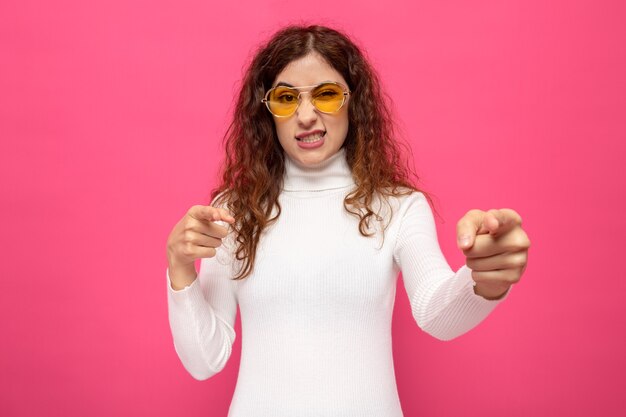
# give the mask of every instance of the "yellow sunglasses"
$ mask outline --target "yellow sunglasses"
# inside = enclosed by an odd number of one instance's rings
[[[310,94],[312,103],[318,111],[325,113],[334,113],[340,110],[344,104],[348,95],[351,93],[347,87],[340,83],[336,82],[325,82],[317,85],[297,87],[281,83],[267,91],[261,102],[265,103],[269,111],[276,117],[288,117],[295,113],[301,102],[302,89],[309,89],[308,93]]]

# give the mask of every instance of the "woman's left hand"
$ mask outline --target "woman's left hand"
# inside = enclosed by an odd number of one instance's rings
[[[526,268],[530,240],[521,226],[522,220],[519,214],[511,209],[504,208],[485,211],[474,209],[467,212],[457,223],[457,244],[466,256],[466,264],[472,271],[472,278],[476,283],[474,289],[475,293],[487,299],[499,299],[507,292],[511,285],[518,282]]]

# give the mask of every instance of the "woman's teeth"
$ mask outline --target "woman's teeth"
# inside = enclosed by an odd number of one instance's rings
[[[300,139],[300,141],[307,143],[310,143],[319,141],[325,135],[325,131],[324,133],[317,133]]]

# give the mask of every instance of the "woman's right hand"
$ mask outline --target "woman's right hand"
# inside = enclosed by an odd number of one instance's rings
[[[173,287],[183,288],[193,282],[197,275],[194,263],[196,259],[214,257],[216,253],[216,248],[222,244],[222,239],[228,235],[228,228],[213,222],[222,221],[232,224],[235,220],[226,209],[209,206],[196,205],[191,207],[182,219],[174,226],[167,240],[167,253],[170,279]]]

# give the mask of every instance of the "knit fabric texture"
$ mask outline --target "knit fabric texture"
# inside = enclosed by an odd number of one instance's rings
[[[343,204],[345,196],[356,186],[343,148],[318,166],[303,166],[286,156],[283,186],[279,201],[282,210],[279,219],[264,231],[259,242],[253,273],[244,280],[232,281],[242,263],[234,258],[234,237],[232,231],[224,240],[215,257],[202,259],[198,278],[180,291],[172,288],[168,269],[166,273],[169,322],[176,354],[193,379],[204,380],[221,371],[229,359],[236,336],[234,326],[238,308],[241,316],[242,350],[237,384],[230,406],[228,417],[340,417],[402,417],[402,412],[397,390],[393,364],[391,323],[398,278],[402,277],[417,327],[438,339],[450,341],[476,326],[509,296],[510,290],[498,300],[488,300],[474,293],[470,268],[465,265],[453,272],[440,250],[432,210],[422,192],[414,192],[407,196],[392,197],[387,205],[382,198],[374,201],[384,221],[370,223],[375,236],[366,238],[359,233],[357,217],[347,212]],[[388,226],[383,235],[382,228],[386,222]]]

